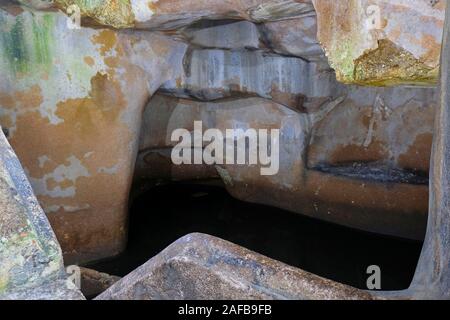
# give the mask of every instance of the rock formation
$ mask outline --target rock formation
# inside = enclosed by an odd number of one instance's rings
[[[46,217],[34,195],[32,189],[14,152],[7,141],[2,132],[0,132],[0,299],[82,299],[83,297],[73,283],[69,281],[65,273],[61,249]]]
[[[415,1],[401,0],[387,0],[373,1],[359,0],[341,1],[313,0],[318,15],[318,39],[324,47],[331,65],[336,71],[339,81],[368,85],[425,84],[436,84],[438,77],[442,36],[445,8],[446,1],[435,1],[419,0]]]
[[[28,297],[35,298],[81,297],[78,291],[66,284],[59,241],[66,264],[81,264],[119,255],[126,246],[130,189],[141,184],[156,184],[160,182],[220,180],[231,195],[245,201],[268,205],[361,230],[412,239],[422,239],[427,224],[430,160],[435,111],[439,102],[437,85],[444,24],[445,1],[406,0],[344,1],[314,0],[255,0],[233,1],[211,0],[53,0],[0,1],[0,123],[21,162],[37,201],[3,136],[0,141],[0,204],[0,298]],[[288,267],[218,239],[193,234],[182,239],[107,291],[101,298],[318,298],[354,298],[369,299],[377,297]],[[193,131],[194,121],[203,121],[204,129],[280,129],[279,175],[260,176],[260,166],[202,165],[175,165],[170,156],[175,143],[170,139],[172,131],[182,128]],[[182,285],[179,292],[170,291],[162,279],[171,269]],[[102,275],[88,275],[88,281],[99,279],[104,289],[118,279],[103,281]],[[199,286],[191,279],[199,273],[211,275]],[[214,256],[218,263],[206,268],[204,262]],[[254,274],[265,290],[247,279]],[[40,209],[45,211],[56,235],[56,239]],[[227,263],[226,259],[239,260],[245,267]],[[290,274],[288,280],[280,272]],[[216,247],[217,255],[209,251]]]

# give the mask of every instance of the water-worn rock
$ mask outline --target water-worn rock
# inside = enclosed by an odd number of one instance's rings
[[[331,65],[336,70],[338,80],[349,83],[376,85],[415,84],[436,84],[438,74],[445,6],[445,1],[413,0],[355,0],[343,1],[313,0],[318,18],[318,38],[325,50]]]
[[[69,0],[55,0],[53,5],[65,11],[73,5],[77,5],[82,16],[94,21],[99,24],[119,28],[135,28],[153,30],[175,30],[204,19],[241,19],[259,23],[264,22],[292,19],[291,23],[301,30],[310,32],[314,30],[313,20],[304,20],[305,24],[297,24],[293,18],[312,16],[315,8],[318,16],[318,31],[319,39],[328,55],[331,66],[336,69],[339,82],[379,85],[405,84],[435,84],[439,68],[439,61],[445,5],[445,1],[414,0],[340,1],[314,0],[314,8],[311,0],[230,1],[212,0],[148,0],[144,1],[126,0],[89,1]],[[294,52],[299,51],[303,53],[318,52],[317,43],[310,43],[310,37],[302,35],[298,44],[307,44],[306,48],[289,42],[292,36],[286,36],[282,39],[275,35],[275,40],[280,46],[280,52]],[[42,9],[48,7],[47,1],[29,0],[21,0],[21,2]],[[283,24],[276,26],[276,32],[283,38]],[[270,23],[267,30],[272,32]]]
[[[198,234],[192,234],[181,238],[161,253],[125,277],[99,296],[96,300],[208,300],[212,299],[221,300],[247,300],[254,299],[277,300],[304,299],[351,300],[369,300],[375,298],[369,293],[362,291],[327,280],[268,258],[223,240],[206,235]]]
[[[2,75],[0,82],[0,124],[9,131],[11,142],[22,162],[37,196],[56,232],[68,263],[84,262],[118,254],[125,245],[128,196],[137,152],[141,113],[148,100],[161,84],[180,72],[183,57],[187,46],[158,34],[138,31],[134,32],[84,28],[80,30],[67,28],[67,16],[56,12],[29,11],[23,9],[16,12],[0,10],[0,68]]]
[[[434,88],[409,88],[405,87],[387,88],[374,88],[350,86],[346,91],[346,101],[331,111],[327,117],[316,126],[312,135],[311,145],[308,154],[308,167],[312,168],[325,164],[329,166],[338,166],[355,163],[375,163],[399,170],[409,171],[423,177],[427,177],[430,166],[430,160],[434,121],[434,111],[438,102],[438,90]]]
[[[44,212],[39,205],[17,157],[0,130],[0,299],[82,299],[83,297],[78,290],[66,277],[61,250]]]
[[[312,98],[325,98],[333,94],[336,84],[333,80],[334,76],[329,70],[323,70],[316,63],[308,63],[300,58],[286,57],[266,53],[262,51],[249,51],[245,50],[233,51],[210,49],[196,49],[189,52],[185,59],[185,67],[183,72],[164,84],[160,90],[179,97],[192,97],[202,100],[214,100],[235,95],[255,95],[269,99],[295,109],[301,108],[305,97]]]
[[[275,52],[280,54],[296,56],[300,57],[306,60],[311,61],[326,63],[327,61],[323,50],[317,39],[317,19],[315,14],[299,18],[265,23],[260,26],[260,28],[266,41],[271,49]]]
[[[202,180],[220,177],[231,194],[241,200],[270,205],[340,224],[369,231],[415,239],[423,238],[426,223],[428,191],[426,173],[428,169],[431,145],[434,105],[437,90],[404,88],[388,89],[375,89],[356,87],[340,98],[325,101],[316,111],[309,114],[296,112],[272,101],[259,98],[236,99],[206,103],[155,95],[144,113],[139,156],[137,161],[135,181],[145,180],[156,181]],[[261,176],[261,166],[222,165],[218,167],[204,165],[173,165],[170,152],[177,142],[171,141],[171,133],[180,127],[193,131],[194,121],[202,121],[204,129],[217,128],[223,131],[230,128],[280,129],[280,153],[279,172],[273,176]]]
[[[88,298],[93,298],[98,295],[105,291],[114,284],[122,278],[104,273],[99,272],[95,270],[86,268],[80,268],[81,276],[81,290],[84,295]]]
[[[249,20],[257,22],[270,21],[295,17],[311,13],[314,9],[310,0],[255,0],[233,1],[211,0],[107,0],[103,1],[91,0],[84,1],[76,0],[55,0],[50,4],[44,0],[20,0],[21,3],[40,8],[56,7],[66,11],[70,6],[77,5],[83,17],[89,18],[102,25],[118,28],[174,29],[185,26],[202,19],[234,19]]]
[[[180,32],[191,44],[197,47],[235,50],[242,49],[250,49],[254,50],[258,49],[275,52],[279,54],[300,57],[305,60],[310,61],[320,62],[326,65],[327,61],[322,48],[317,40],[317,27],[315,13],[299,18],[264,23],[257,25],[248,21],[220,20],[205,20],[184,29]]]
[[[192,45],[208,48],[227,49],[242,49],[244,48],[257,49],[262,47],[261,42],[262,41],[260,33],[256,25],[247,21],[219,21],[208,20],[204,21],[201,21],[185,29],[181,32]]]
[[[446,1],[447,5],[444,37],[442,53],[442,60],[440,105],[436,108],[436,117],[435,136],[433,148],[432,163],[430,174],[430,209],[427,234],[422,252],[415,275],[410,288],[406,295],[412,296],[416,299],[433,299],[450,300],[450,250],[449,246],[450,240],[450,209],[449,204],[450,196],[449,192],[450,170],[449,162],[450,158],[450,69],[450,63],[448,58],[450,54],[450,1]]]

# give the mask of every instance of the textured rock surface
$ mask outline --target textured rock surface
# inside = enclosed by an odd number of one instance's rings
[[[450,6],[446,13],[445,30],[442,55],[446,58],[442,60],[441,85],[441,104],[436,111],[435,139],[433,149],[432,165],[430,175],[430,210],[427,234],[421,257],[419,261],[415,276],[408,294],[418,299],[435,299],[450,300],[450,271],[449,267],[450,255],[449,245],[450,241],[450,212],[449,201],[450,197],[449,190],[450,172],[449,168],[450,150],[450,115],[449,111],[450,87],[450,64],[448,58],[450,54]],[[446,5],[450,5],[449,0]]]
[[[267,54],[262,51],[228,51],[213,49],[205,49],[203,50],[194,50],[184,59],[187,66],[182,73],[163,85],[162,91],[181,97],[192,97],[202,100],[211,100],[238,95],[255,95],[270,99],[295,109],[301,108],[305,97],[316,98],[322,98],[330,96],[334,88],[333,83],[330,79],[334,75],[327,70],[322,70],[315,63],[308,63],[301,59]]]
[[[223,300],[234,300],[265,299],[272,300],[311,299],[345,300],[360,299],[368,300],[373,298],[370,294],[353,288],[338,284],[289,266],[214,237],[200,234],[192,234],[182,238],[170,246],[160,254],[121,280],[96,299],[101,300],[208,300],[212,299]]]
[[[281,54],[297,56],[310,61],[326,62],[326,57],[324,56],[324,52],[317,39],[317,19],[315,15],[312,15],[299,18],[265,23],[260,28],[264,35],[264,37],[274,51]]]
[[[148,99],[162,83],[180,72],[174,70],[181,67],[186,45],[157,34],[142,32],[119,32],[103,29],[68,29],[66,16],[56,13],[22,11],[17,16],[0,9],[0,68],[2,75],[0,82],[0,124],[9,131],[11,142],[22,162],[35,191],[56,232],[68,263],[97,259],[118,254],[125,245],[127,204],[139,136],[140,114]]]
[[[221,19],[240,19],[261,22],[296,17],[311,13],[314,9],[310,0],[255,0],[233,1],[211,0],[107,0],[103,1],[91,0],[54,0],[52,5],[43,0],[22,0],[19,2],[38,8],[56,7],[65,10],[73,5],[79,6],[82,16],[93,20],[100,24],[117,28],[132,28],[130,27],[153,29],[175,29],[206,18]]]
[[[339,80],[348,83],[379,85],[406,84],[436,84],[439,67],[439,56],[441,45],[445,1],[414,0],[340,1],[316,0],[298,0],[243,1],[195,0],[150,0],[146,1],[118,0],[99,1],[57,0],[53,4],[64,11],[72,5],[78,5],[82,15],[103,25],[119,28],[137,28],[174,30],[203,19],[242,19],[260,23],[314,15],[314,6],[318,15],[319,39],[326,51],[332,67],[336,69]],[[286,42],[296,35],[277,39],[282,53],[293,52],[312,53],[315,57],[318,47],[310,42],[310,36],[304,36],[295,44]],[[305,24],[296,24],[294,18],[290,23],[308,33],[314,30],[313,20],[304,20]],[[29,0],[20,1],[41,9],[48,6],[45,1]],[[283,36],[283,26],[278,24],[276,33]],[[267,30],[273,31],[273,25],[269,23]],[[298,44],[306,44],[305,48]]]
[[[251,22],[245,21],[216,21],[206,20],[193,25],[183,30],[182,33],[192,45],[208,48],[235,49],[242,49],[244,48],[257,49],[262,47],[261,42],[262,42],[261,35],[257,26]]]
[[[237,99],[205,103],[156,95],[145,110],[135,181],[143,179],[154,181],[200,180],[221,177],[230,193],[243,200],[270,205],[333,222],[370,231],[416,239],[423,237],[426,223],[428,191],[427,184],[434,106],[437,90],[400,88],[392,89],[373,89],[356,87],[346,93],[345,98],[325,102],[320,108],[321,112],[308,114],[296,112],[276,103],[260,98]],[[193,129],[194,121],[203,121],[204,129],[249,128],[264,129],[281,128],[280,149],[280,171],[276,176],[260,177],[258,166],[221,166],[223,170],[205,165],[173,165],[170,156],[175,142],[170,142],[171,134],[177,128]]]
[[[184,29],[180,32],[193,46],[198,46],[206,48],[229,49],[235,50],[247,48],[248,49],[259,49],[269,51],[271,50],[279,54],[300,57],[305,60],[323,62],[326,66],[327,62],[323,50],[317,40],[317,23],[315,13],[304,17],[264,23],[259,25],[246,21],[222,20],[218,21],[210,20],[205,20]]]
[[[349,87],[346,94],[346,101],[334,109],[314,130],[308,155],[308,167],[314,168],[321,165],[334,166],[339,166],[356,162],[383,165],[396,169],[408,171],[427,177],[429,170],[434,121],[434,111],[438,102],[438,90],[431,88],[419,88],[415,89],[403,87],[385,88]]]
[[[167,130],[191,125],[196,116],[208,118],[206,110],[228,109],[225,120],[209,123],[217,126],[249,124],[283,127],[285,147],[280,177],[263,179],[253,173],[255,168],[234,170],[225,167],[235,184],[228,190],[243,200],[278,206],[293,211],[367,230],[415,238],[422,237],[428,191],[426,186],[432,130],[432,112],[436,98],[434,89],[369,89],[345,86],[336,82],[334,72],[324,63],[323,54],[315,37],[317,22],[310,1],[159,1],[140,9],[137,1],[55,1],[63,8],[75,3],[81,6],[83,15],[107,26],[158,29],[179,29],[164,33],[133,30],[91,29],[72,30],[67,27],[67,17],[60,13],[39,11],[32,14],[22,7],[0,12],[0,69],[4,76],[0,81],[0,123],[9,130],[11,141],[22,161],[40,202],[48,215],[69,262],[81,262],[114,255],[122,250],[125,244],[127,203],[137,151],[142,110],[153,93],[163,84],[161,92],[179,97],[210,101],[229,97],[231,101],[206,104],[173,100],[167,104],[179,114],[170,127],[164,129],[171,111],[154,118],[150,129],[144,124],[144,138],[153,130],[158,132],[153,139],[166,138]],[[426,61],[434,61],[439,54],[420,55],[420,47],[409,43],[400,15],[405,12],[410,20],[427,17],[413,29],[425,40],[430,29],[434,51],[438,53],[442,2],[416,15],[411,5],[400,1],[380,2],[383,14],[390,11],[385,36],[419,57],[431,57]],[[144,146],[139,155],[137,177],[176,179],[219,177],[217,168],[204,166],[176,167],[170,163],[167,140],[163,139],[161,144]],[[348,20],[340,18],[349,4],[316,1],[320,35],[324,36],[327,17],[341,23]],[[48,6],[38,1],[21,1],[44,10]],[[322,121],[311,120],[314,114],[325,115],[330,112]],[[345,99],[331,111],[326,109],[341,98]],[[358,21],[351,22],[352,30],[357,30]],[[209,20],[186,26],[203,18]],[[265,195],[268,191],[274,195],[270,200]],[[334,28],[345,28],[341,25],[328,24]],[[175,105],[188,105],[184,111]],[[332,17],[324,14],[333,8]],[[238,22],[222,19],[245,19]],[[394,41],[396,29],[401,33]],[[83,20],[86,26],[93,21]],[[429,8],[424,4],[416,8]]]
[[[80,268],[81,272],[81,290],[84,295],[88,298],[93,298],[107,290],[107,289],[120,280],[120,277],[114,276],[104,273],[98,272],[94,270],[86,268]]]
[[[2,133],[0,133],[0,299],[14,299],[18,298],[33,299],[82,299],[81,293],[66,279],[61,250],[55,236],[45,215],[34,196],[32,189],[15,154]]]
[[[325,49],[331,65],[335,69],[339,80],[348,83],[379,85],[388,85],[404,83],[421,84],[436,84],[439,68],[439,63],[445,7],[445,1],[411,0],[378,0],[374,1],[362,0],[339,1],[319,0],[313,0],[318,17],[318,38]]]

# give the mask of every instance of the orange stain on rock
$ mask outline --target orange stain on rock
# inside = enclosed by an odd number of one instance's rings
[[[343,146],[337,146],[333,152],[329,160],[329,164],[336,165],[354,162],[374,162],[388,157],[388,153],[387,146],[382,142],[375,140],[367,147],[362,146],[364,145],[355,144],[351,144]]]
[[[9,109],[14,108],[15,104],[14,98],[13,98],[11,94],[4,92],[0,92],[0,105],[2,108]]]
[[[91,90],[88,97],[63,101],[57,104],[56,115],[63,121],[55,125],[50,123],[48,118],[42,117],[39,111],[29,111],[18,115],[16,123],[17,131],[11,136],[11,143],[32,179],[45,179],[45,175],[50,174],[60,165],[68,165],[68,158],[75,157],[88,172],[89,177],[81,176],[74,180],[58,182],[52,179],[45,181],[48,190],[63,189],[73,186],[75,190],[75,197],[53,197],[48,194],[38,195],[41,204],[45,209],[52,208],[61,208],[48,214],[66,255],[89,260],[89,252],[98,256],[99,247],[107,255],[114,254],[113,250],[121,250],[119,245],[124,239],[124,233],[120,228],[124,223],[126,208],[129,177],[131,171],[129,145],[133,138],[130,129],[120,120],[120,116],[127,105],[120,84],[107,75],[98,73],[91,80]],[[99,170],[101,168],[117,168],[115,174],[108,174]],[[42,155],[50,159],[43,164],[38,161]],[[66,207],[78,212],[67,214]],[[82,250],[82,256],[77,255]]]
[[[431,155],[433,133],[425,133],[417,136],[413,144],[412,144],[407,152],[399,156],[398,161],[398,165],[403,168],[424,172],[429,172]]]
[[[33,85],[29,90],[21,91],[17,92],[15,96],[16,96],[16,103],[26,109],[38,108],[42,103],[43,102],[42,93],[41,89],[39,85]]]
[[[117,35],[115,31],[105,29],[101,31],[97,34],[93,36],[91,40],[95,43],[100,45],[100,52],[103,56],[113,49],[117,42]]]
[[[85,57],[84,58],[84,62],[88,65],[92,67],[95,63],[95,61],[92,57],[88,56],[87,56]]]

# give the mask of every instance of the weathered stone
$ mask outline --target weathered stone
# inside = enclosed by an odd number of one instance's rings
[[[202,21],[183,30],[182,33],[192,45],[208,48],[229,49],[240,49],[247,48],[256,49],[261,48],[261,36],[256,25],[247,21],[214,21],[208,20],[206,21]]]
[[[33,288],[16,290],[4,296],[0,296],[0,300],[39,300],[43,301],[52,300],[85,300],[84,296],[81,293],[74,285],[72,282],[64,279],[60,280],[62,279],[43,284],[42,284]]]
[[[116,276],[112,276],[108,274],[99,272],[91,269],[85,268],[80,268],[81,274],[81,290],[85,296],[89,298],[93,298],[98,295],[105,291],[114,284],[122,278]]]
[[[319,0],[313,0],[318,18],[318,38],[325,50],[331,65],[336,71],[338,80],[349,83],[377,85],[414,84],[436,84],[439,67],[439,62],[445,6],[445,1],[412,0],[378,0],[374,1],[364,0],[337,1]]]
[[[260,26],[265,38],[271,49],[277,53],[287,55],[297,56],[309,61],[321,62],[326,63],[326,58],[324,52],[317,39],[317,19],[315,15],[312,15],[304,17],[274,22],[268,22]]]
[[[442,34],[444,3],[424,0],[391,0],[334,2],[323,0],[315,0],[314,4],[319,20],[319,39],[326,51],[332,66],[337,72],[338,80],[349,83],[380,85],[389,85],[401,83],[414,84],[436,84],[439,65],[439,54]],[[203,19],[237,19],[262,22],[293,19],[290,23],[295,24],[294,18],[313,16],[314,9],[310,0],[233,1],[227,2],[220,1],[153,0],[143,1],[121,0],[95,1],[57,0],[53,4],[64,11],[71,6],[78,5],[82,15],[103,25],[119,28],[127,28],[175,30]],[[311,43],[309,36],[302,36],[299,44],[307,44],[306,48],[289,42],[289,35],[279,40],[280,52],[313,51],[313,58],[319,52],[316,43]],[[41,9],[48,7],[47,2],[34,0],[22,0],[21,2]],[[309,33],[314,30],[312,17],[303,25]]]
[[[373,89],[357,87],[350,89],[345,96],[324,103],[315,113],[305,114],[292,111],[281,105],[259,98],[237,99],[205,103],[156,95],[145,110],[135,181],[143,179],[156,181],[203,180],[221,177],[230,193],[238,199],[282,208],[305,215],[368,231],[414,239],[422,239],[426,225],[428,192],[426,172],[430,153],[434,105],[428,102],[436,99],[435,90],[406,88],[390,89]],[[171,148],[177,143],[170,140],[172,132],[180,127],[193,131],[194,121],[203,121],[204,129],[215,128],[223,130],[230,128],[280,129],[280,169],[277,175],[261,177],[260,166],[241,166],[173,165],[171,158]],[[394,131],[396,127],[404,132],[398,134]],[[390,148],[390,152],[375,152]],[[398,135],[397,140],[392,140],[392,135]],[[378,104],[380,100],[385,103],[383,107]]]
[[[82,299],[82,295],[66,278],[61,250],[55,236],[45,215],[38,203],[34,195],[30,185],[14,152],[0,130],[0,299],[14,299],[18,297],[26,299]]]
[[[447,5],[444,37],[442,55],[441,92],[440,104],[436,110],[436,117],[435,136],[433,148],[432,164],[430,174],[430,210],[427,233],[421,257],[419,261],[415,276],[410,289],[406,294],[417,299],[433,299],[450,300],[450,270],[449,266],[450,256],[450,212],[449,201],[450,197],[449,190],[450,172],[449,168],[450,152],[450,103],[450,64],[449,60],[450,52],[450,1],[446,1]]]
[[[77,5],[83,17],[89,18],[100,24],[117,28],[123,28],[176,29],[203,19],[234,19],[249,20],[257,22],[270,21],[295,17],[311,13],[314,9],[310,0],[256,0],[233,1],[211,0],[107,0],[103,1],[91,0],[86,1],[76,0],[54,0],[52,5],[66,11],[70,6]],[[48,1],[40,0],[20,0],[21,3],[39,8],[49,8]]]
[[[180,97],[192,97],[202,100],[214,100],[235,95],[255,95],[269,99],[295,109],[301,108],[305,97],[312,98],[325,98],[333,94],[335,87],[334,75],[327,70],[321,70],[319,66],[313,63],[308,63],[301,59],[267,54],[262,51],[247,51],[243,50],[237,51],[211,50],[192,50],[185,59],[186,66],[183,72],[164,84],[161,89],[165,92]]]
[[[227,20],[223,21],[205,20],[184,29],[181,33],[192,45],[205,48],[226,49],[230,49],[234,50],[241,49],[259,49],[267,51],[272,51],[284,55],[300,57],[305,60],[310,61],[319,62],[327,66],[327,60],[323,50],[317,40],[317,33],[316,16],[314,14],[304,17],[265,23],[257,25],[247,21],[241,21]]]
[[[0,124],[9,131],[11,142],[22,162],[37,196],[55,230],[68,263],[84,262],[118,254],[125,246],[128,197],[138,145],[141,112],[152,94],[161,84],[180,72],[186,45],[158,34],[143,32],[118,32],[106,29],[68,29],[66,17],[60,13],[32,12],[26,10],[16,15],[0,10],[0,68],[2,75],[0,82]]]
[[[197,234],[191,234],[180,239],[170,246],[160,254],[150,260],[114,285],[95,299],[100,300],[208,300],[212,299],[221,300],[248,300],[253,299],[276,300],[310,299],[345,300],[370,300],[375,298],[369,293],[362,291],[327,280],[268,258],[230,243],[207,235]]]
[[[315,127],[308,153],[308,167],[313,168],[325,165],[335,167],[357,163],[374,164],[396,170],[414,173],[425,178],[424,183],[426,183],[429,170],[434,121],[434,111],[438,102],[438,90],[433,88],[408,88],[404,87],[388,88],[348,87],[345,102],[338,106],[319,124]]]

